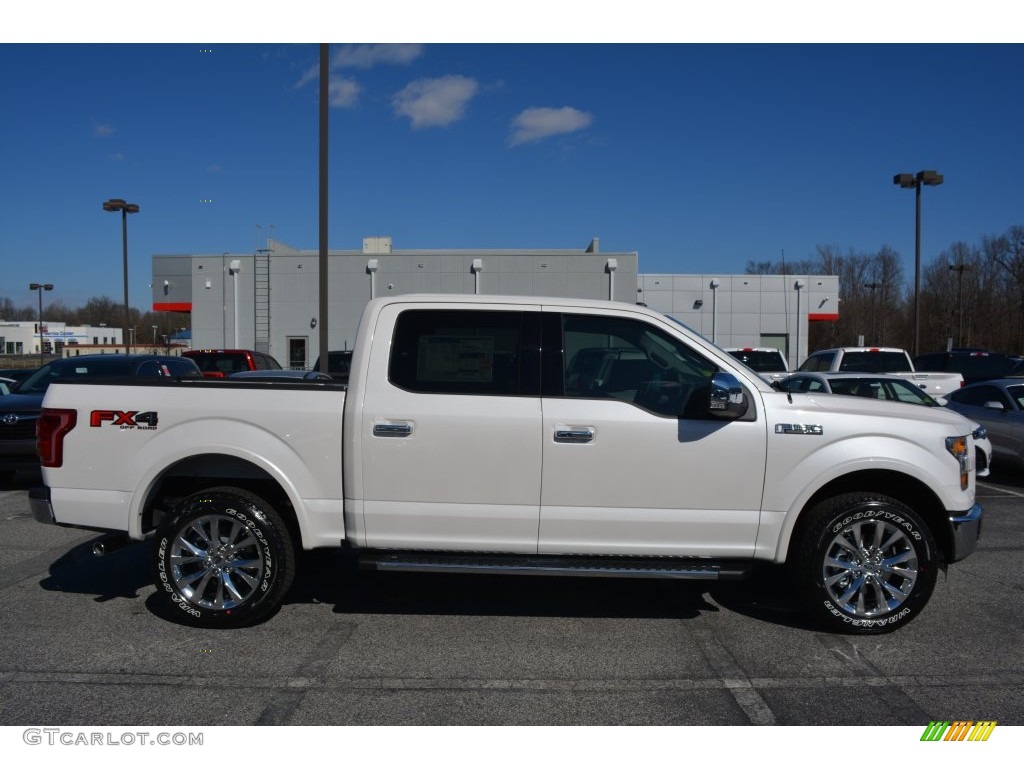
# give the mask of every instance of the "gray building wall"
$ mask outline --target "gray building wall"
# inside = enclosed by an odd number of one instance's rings
[[[329,348],[351,349],[364,304],[373,296],[424,293],[535,295],[637,301],[638,253],[600,253],[596,239],[582,250],[555,249],[393,250],[389,238],[367,238],[361,251],[329,251]],[[155,311],[192,311],[192,344],[194,348],[257,348],[257,268],[261,262],[266,265],[269,294],[269,353],[285,366],[311,367],[318,354],[319,332],[314,323],[318,316],[319,260],[316,250],[300,251],[271,240],[269,249],[259,254],[181,255],[153,255],[153,306]],[[290,353],[304,347],[303,359],[293,358]]]
[[[771,346],[784,350],[791,370],[808,355],[807,339],[809,322],[838,320],[838,277],[819,275],[729,275],[725,274],[681,275],[640,275],[638,282],[638,301],[673,317],[724,348]],[[713,281],[718,288],[710,288]]]

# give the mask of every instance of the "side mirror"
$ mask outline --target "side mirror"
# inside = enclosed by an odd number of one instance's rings
[[[998,411],[1002,412],[1006,410],[1006,408],[1004,404],[998,401],[986,401],[983,406],[985,409],[989,409]]]
[[[746,413],[748,404],[743,388],[739,381],[734,375],[724,372],[717,372],[712,378],[708,395],[707,414],[713,417],[723,419],[737,419]]]

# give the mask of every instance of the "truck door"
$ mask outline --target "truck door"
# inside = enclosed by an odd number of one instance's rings
[[[645,318],[599,314],[547,312],[544,331],[543,462],[539,553],[615,554],[738,557],[752,556],[758,527],[766,461],[767,428],[755,402],[741,421],[711,419],[704,410],[708,386],[717,366],[689,346],[683,339]],[[561,348],[562,354],[550,354],[553,347]]]
[[[372,547],[536,553],[540,498],[541,447],[540,434],[540,311],[514,305],[443,305],[427,309],[396,304],[383,308],[376,327],[394,331],[390,342],[374,340],[362,395],[359,437],[365,544]]]

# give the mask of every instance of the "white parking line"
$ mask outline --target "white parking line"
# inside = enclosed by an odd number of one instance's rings
[[[987,491],[1002,493],[1020,498],[1024,498],[1024,493],[1004,488],[979,483],[979,487],[983,488]]]

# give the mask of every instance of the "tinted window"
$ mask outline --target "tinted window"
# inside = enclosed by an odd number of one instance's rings
[[[734,350],[729,353],[756,372],[763,373],[786,372],[787,368],[780,352],[775,351],[741,350]]]
[[[980,386],[967,389],[963,389],[955,391],[948,396],[955,402],[982,407],[986,402],[993,401],[999,402],[1005,407],[1009,405],[1007,399],[999,389],[993,386]]]
[[[809,356],[799,368],[799,370],[812,372],[819,371],[827,371],[831,368],[832,362],[836,353],[823,353]]]
[[[414,392],[435,393],[497,395],[539,394],[539,368],[535,352],[525,361],[523,354],[527,313],[511,311],[456,310],[410,310],[401,313],[397,322],[389,366],[389,380],[397,386]]]
[[[841,371],[858,371],[878,373],[901,373],[909,370],[909,362],[905,354],[897,352],[846,352],[843,357],[841,364]]]
[[[692,410],[699,419],[696,410],[717,367],[674,338],[643,322],[620,318],[566,314],[563,318],[563,347],[565,352],[564,395],[569,397],[610,398],[632,403],[660,415],[677,417]]]
[[[226,374],[244,370],[251,370],[247,357],[244,353],[208,352],[191,352],[187,356],[196,363],[201,371],[214,373],[218,372]]]

